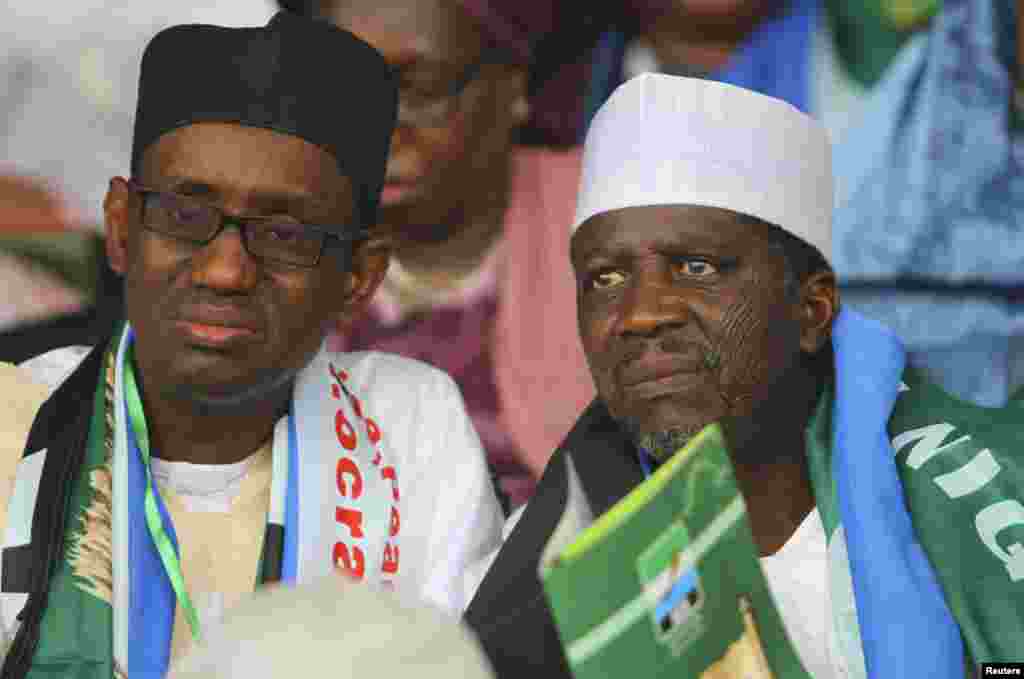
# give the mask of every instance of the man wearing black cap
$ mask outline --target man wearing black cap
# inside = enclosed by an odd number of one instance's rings
[[[130,179],[112,178],[105,206],[109,263],[125,279],[125,321],[94,349],[59,349],[16,367],[0,365],[0,507],[6,510],[0,568],[0,617],[7,647],[2,676],[159,677],[223,610],[260,583],[306,581],[341,567],[363,582],[397,589],[457,612],[466,605],[459,574],[497,541],[501,518],[478,441],[451,378],[420,363],[387,355],[331,353],[322,346],[326,327],[336,316],[356,314],[381,280],[389,260],[386,245],[370,238],[396,112],[396,86],[386,62],[368,44],[326,23],[280,13],[265,28],[173,27],[155,36],[143,56]],[[347,83],[344,98],[316,76],[322,63],[334,63]]]

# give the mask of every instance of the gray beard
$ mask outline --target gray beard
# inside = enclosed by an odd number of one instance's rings
[[[681,429],[672,429],[653,432],[642,432],[633,421],[627,420],[621,423],[627,433],[640,450],[660,463],[667,460],[692,440],[700,432]]]
[[[692,430],[676,429],[671,429],[654,432],[646,432],[631,418],[627,418],[620,423],[640,450],[652,457],[660,463],[668,459],[682,448],[699,433],[700,428]],[[721,358],[717,351],[710,349],[705,352],[705,364],[709,370],[716,370],[720,364]]]

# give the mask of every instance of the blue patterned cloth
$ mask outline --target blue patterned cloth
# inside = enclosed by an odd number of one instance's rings
[[[930,31],[912,39],[873,91],[863,119],[845,135],[834,156],[837,190],[833,243],[834,264],[842,281],[895,282],[892,289],[869,291],[854,286],[843,292],[843,302],[893,328],[908,348],[910,363],[923,369],[948,391],[983,406],[1002,406],[1020,385],[1024,369],[1024,308],[988,294],[958,295],[927,290],[930,284],[971,284],[1005,290],[1024,289],[1024,172],[1024,141],[1015,125],[1012,106],[1016,55],[1016,4],[1005,0],[946,0]],[[907,292],[907,282],[924,283],[925,291]]]

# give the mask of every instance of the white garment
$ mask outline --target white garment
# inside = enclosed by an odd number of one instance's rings
[[[216,465],[164,460],[156,457],[151,458],[151,472],[155,483],[161,489],[169,489],[180,497],[189,512],[211,512],[224,513],[230,510],[232,501],[238,496],[244,479],[253,460],[259,452],[236,463]]]
[[[464,587],[463,573],[469,565],[484,559],[501,542],[502,512],[493,491],[481,445],[454,381],[446,374],[421,362],[377,352],[345,353],[343,364],[354,392],[362,396],[365,409],[378,422],[385,435],[381,445],[388,445],[399,469],[399,481],[402,534],[398,590],[454,614],[461,613],[468,604],[470,593]],[[20,368],[36,380],[56,389],[83,359],[83,348],[62,348],[22,363]],[[208,489],[218,484],[195,465],[156,463],[157,470],[179,484],[188,475],[187,485]],[[221,472],[221,499],[231,492],[231,483],[223,483],[225,476],[239,482],[245,477],[235,468]]]
[[[226,615],[224,626],[212,627],[203,644],[170,671],[169,679],[265,679],[287,677],[344,679],[389,678],[410,675],[420,679],[494,679],[489,663],[469,629],[427,607],[399,599],[388,592],[356,585],[337,575],[293,588],[268,588],[248,597]]]
[[[522,517],[528,505],[528,503],[516,509],[505,522],[502,531],[501,540],[502,544],[498,545],[480,561],[469,565],[465,572],[465,580],[464,589],[467,602],[471,602],[473,597],[486,575],[497,558],[504,543],[510,536]]]
[[[804,667],[813,679],[846,679],[848,675],[837,653],[831,617],[827,542],[819,512],[816,508],[810,512],[791,537],[776,554],[762,558],[760,562],[789,637]]]
[[[402,512],[401,537],[402,580],[414,586],[416,594],[448,611],[461,613],[469,603],[462,586],[462,571],[500,545],[503,514],[493,490],[481,442],[467,414],[459,388],[448,374],[415,360],[376,352],[349,353],[350,360],[345,366],[354,392],[363,396],[367,412],[380,422],[387,442],[398,462]]]

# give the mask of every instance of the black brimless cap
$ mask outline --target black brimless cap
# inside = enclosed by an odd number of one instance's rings
[[[230,28],[207,25],[178,25],[161,31],[151,41],[143,54],[132,149],[132,172],[137,176],[143,151],[165,133],[198,122],[222,122],[262,128],[299,137],[329,152],[336,159],[342,173],[351,180],[357,196],[358,226],[368,228],[374,224],[397,110],[397,83],[390,67],[375,49],[348,32],[329,23],[283,11],[276,14],[264,28]]]

